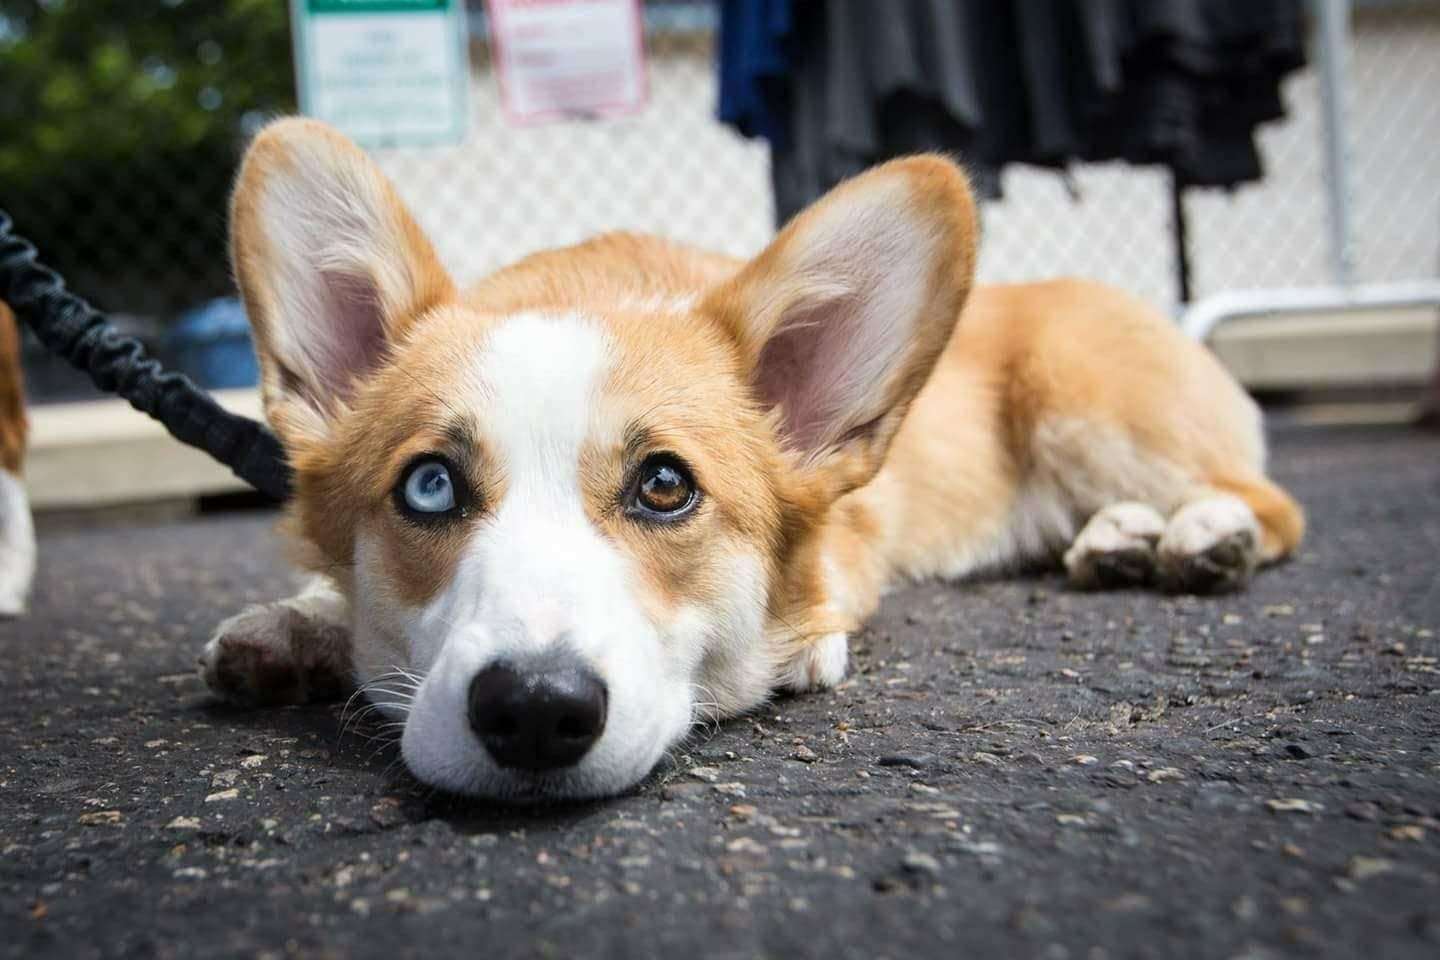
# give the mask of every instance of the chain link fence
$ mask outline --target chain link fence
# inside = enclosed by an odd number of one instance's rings
[[[480,17],[471,17],[471,133],[464,145],[450,148],[381,149],[373,152],[459,280],[470,281],[531,252],[578,241],[605,230],[624,229],[653,233],[732,255],[749,255],[761,249],[773,231],[767,146],[744,140],[716,121],[715,11],[710,3],[651,3],[646,12],[646,46],[649,95],[646,109],[634,115],[594,121],[513,126],[504,118],[492,52]]]
[[[460,281],[473,280],[532,251],[569,243],[609,229],[641,230],[743,257],[761,249],[774,230],[766,145],[742,139],[716,122],[715,5],[671,0],[645,6],[650,102],[640,114],[601,121],[512,126],[503,117],[494,65],[478,1],[471,9],[471,130],[464,146],[378,150],[374,153]],[[0,178],[0,204],[14,208],[18,229],[32,236],[78,290],[108,309],[165,321],[187,306],[231,291],[224,261],[224,197],[238,144],[210,136],[198,161],[176,162],[165,151],[53,172],[49,195],[17,194]],[[1433,277],[1440,259],[1440,96],[1440,1],[1357,3],[1353,25],[1347,110],[1357,281]],[[1168,174],[1158,169],[1111,164],[1075,168],[1066,176],[1016,166],[1004,173],[1004,199],[986,205],[980,275],[991,282],[1077,273],[1113,282],[1173,311],[1179,306]],[[1233,191],[1192,190],[1185,198],[1194,297],[1227,289],[1320,284],[1331,280],[1317,73],[1312,66],[1286,81],[1287,118],[1260,133],[1266,179]],[[232,126],[237,139],[271,114],[291,109],[288,38],[273,22],[238,51],[196,35],[184,63],[170,63],[131,48],[125,65],[159,90],[180,92]],[[164,111],[147,110],[115,121],[139,129],[171,121]],[[116,58],[126,36],[103,34],[90,59]],[[16,28],[0,12],[0,60]],[[209,76],[239,57],[223,81]],[[236,18],[227,29],[244,32],[247,21]],[[225,9],[257,6],[232,0]],[[36,116],[47,110],[42,90]],[[164,30],[159,18],[144,28]]]

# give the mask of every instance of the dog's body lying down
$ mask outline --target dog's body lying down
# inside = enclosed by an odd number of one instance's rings
[[[297,470],[290,524],[317,579],[301,596],[247,611],[221,625],[201,662],[213,688],[242,700],[298,700],[358,684],[400,727],[403,759],[419,779],[451,791],[511,799],[603,795],[634,785],[697,719],[745,712],[778,690],[833,686],[845,672],[847,640],[897,577],[955,576],[1059,560],[1079,587],[1149,584],[1195,592],[1229,588],[1296,548],[1304,522],[1292,499],[1266,479],[1258,409],[1203,349],[1186,341],[1165,318],[1117,291],[1077,280],[971,289],[976,228],[964,174],[935,156],[895,161],[846,183],[800,216],[755,260],[743,263],[625,234],[527,258],[460,296],[389,186],[357,147],[315,122],[282,121],[261,134],[244,163],[232,212],[235,261],[262,361],[267,412]]]

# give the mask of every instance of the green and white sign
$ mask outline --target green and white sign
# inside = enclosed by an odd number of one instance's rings
[[[291,0],[295,61],[300,108],[304,114],[332,123],[364,146],[456,144],[464,140],[467,126],[469,75],[464,0]]]

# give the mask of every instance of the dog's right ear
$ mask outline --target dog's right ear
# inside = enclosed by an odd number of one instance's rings
[[[267,417],[288,447],[325,438],[335,417],[347,407],[359,382],[383,363],[392,343],[418,315],[454,296],[454,287],[429,243],[381,172],[359,147],[331,127],[315,121],[293,118],[275,122],[258,134],[243,160],[231,206],[231,244],[235,271],[255,337]]]

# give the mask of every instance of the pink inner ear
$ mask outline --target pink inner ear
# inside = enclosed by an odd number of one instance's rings
[[[381,302],[375,284],[366,277],[338,271],[321,271],[321,280],[323,291],[322,316],[311,319],[319,334],[311,340],[313,353],[311,360],[314,377],[313,390],[324,395],[316,397],[305,389],[309,402],[323,406],[336,399],[347,402],[354,393],[356,383],[375,370],[383,360],[387,343]]]
[[[866,329],[880,318],[868,318],[860,297],[833,298],[817,305],[793,311],[782,322],[781,329],[764,345],[757,365],[755,386],[765,404],[782,408],[782,430],[793,447],[810,454],[850,437],[875,421],[880,411],[869,409],[897,351],[894,339],[883,330]]]

